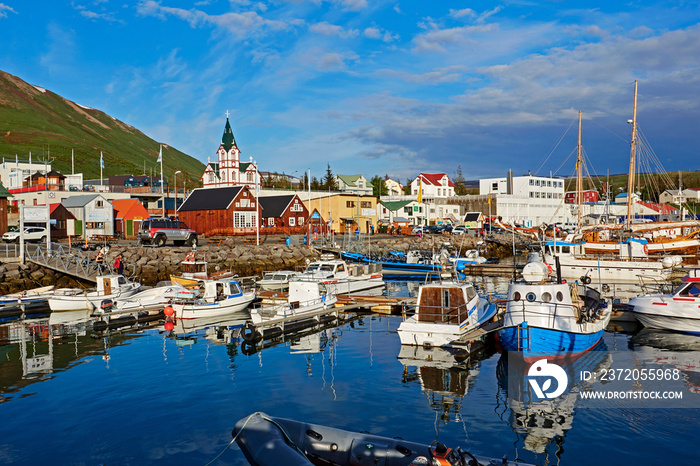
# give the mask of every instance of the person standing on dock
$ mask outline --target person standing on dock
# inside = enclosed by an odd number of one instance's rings
[[[120,253],[116,258],[113,265],[114,270],[120,275],[123,275],[124,267],[122,256]]]

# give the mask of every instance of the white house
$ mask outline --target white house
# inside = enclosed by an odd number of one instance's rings
[[[371,195],[373,194],[373,185],[361,174],[359,175],[336,175],[335,180],[338,186],[340,192],[348,194]]]
[[[544,223],[569,223],[574,219],[571,211],[565,204],[564,180],[556,178],[530,175],[514,177],[510,172],[508,177],[484,179],[479,181],[480,195],[491,195],[493,215],[500,216],[505,223],[517,223],[527,227],[538,226]]]
[[[403,186],[399,182],[389,178],[385,179],[385,184],[387,191],[387,196],[399,196],[404,194]]]
[[[425,204],[420,204],[414,200],[408,200],[406,201],[381,201],[377,203],[377,220],[388,223],[394,222],[397,219],[407,219],[408,223],[417,225],[426,223],[425,218]]]
[[[69,197],[61,202],[66,209],[71,212],[82,225],[82,234],[85,239],[93,235],[114,235],[114,220],[113,207],[111,203],[99,194],[87,194]]]
[[[411,191],[412,195],[417,197],[420,189],[422,201],[426,199],[430,200],[438,198],[445,198],[454,196],[454,184],[449,178],[446,173],[420,173],[411,183]]]

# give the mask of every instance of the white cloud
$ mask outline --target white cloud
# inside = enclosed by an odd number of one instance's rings
[[[235,36],[241,38],[259,35],[265,35],[268,30],[274,31],[288,29],[290,25],[285,22],[265,19],[255,12],[251,11],[239,13],[231,12],[218,15],[210,15],[200,10],[192,9],[187,10],[179,8],[165,7],[152,0],[141,1],[137,6],[137,13],[143,16],[152,16],[164,19],[169,15],[179,18],[194,28],[207,25],[213,25],[225,29]]]
[[[450,9],[450,13],[449,11],[450,16],[457,18],[466,17],[464,16],[470,17],[474,17],[476,16],[476,12],[470,8],[466,8],[458,10]]]
[[[342,27],[325,22],[309,25],[309,30],[316,33],[327,36],[336,36],[342,38],[352,38],[358,36],[359,32],[355,29],[346,30]]]
[[[7,13],[9,12],[17,14],[15,10],[9,6],[4,4],[5,3],[0,3],[0,18],[4,18],[7,17]]]
[[[439,52],[446,53],[448,48],[452,46],[462,46],[466,43],[472,41],[471,35],[497,31],[499,26],[492,24],[490,25],[469,26],[445,29],[440,29],[431,24],[432,30],[423,34],[416,36],[413,40],[415,46],[412,50],[420,52]]]
[[[377,74],[386,76],[392,79],[398,79],[406,82],[415,83],[435,84],[457,82],[462,81],[462,75],[466,68],[460,65],[452,66],[421,74],[414,74],[403,71],[386,69],[381,70],[377,70]]]

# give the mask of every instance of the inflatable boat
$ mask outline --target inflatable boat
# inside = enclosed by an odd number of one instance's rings
[[[475,455],[458,447],[453,449],[441,444],[424,444],[407,441],[399,438],[389,438],[364,433],[352,432],[325,426],[269,416],[259,411],[238,421],[231,434],[252,466],[300,466],[304,465],[353,466],[382,464],[386,466],[439,465],[459,466],[478,465],[527,466],[526,463],[509,461],[506,457],[495,459]]]

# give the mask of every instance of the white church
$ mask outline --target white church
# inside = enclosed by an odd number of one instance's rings
[[[254,190],[256,183],[256,172],[258,188],[262,186],[262,179],[252,159],[248,162],[240,162],[240,151],[236,144],[228,117],[228,112],[226,112],[227,118],[222,140],[217,152],[218,162],[208,162],[208,163],[201,178],[204,188],[247,185],[249,189]]]

